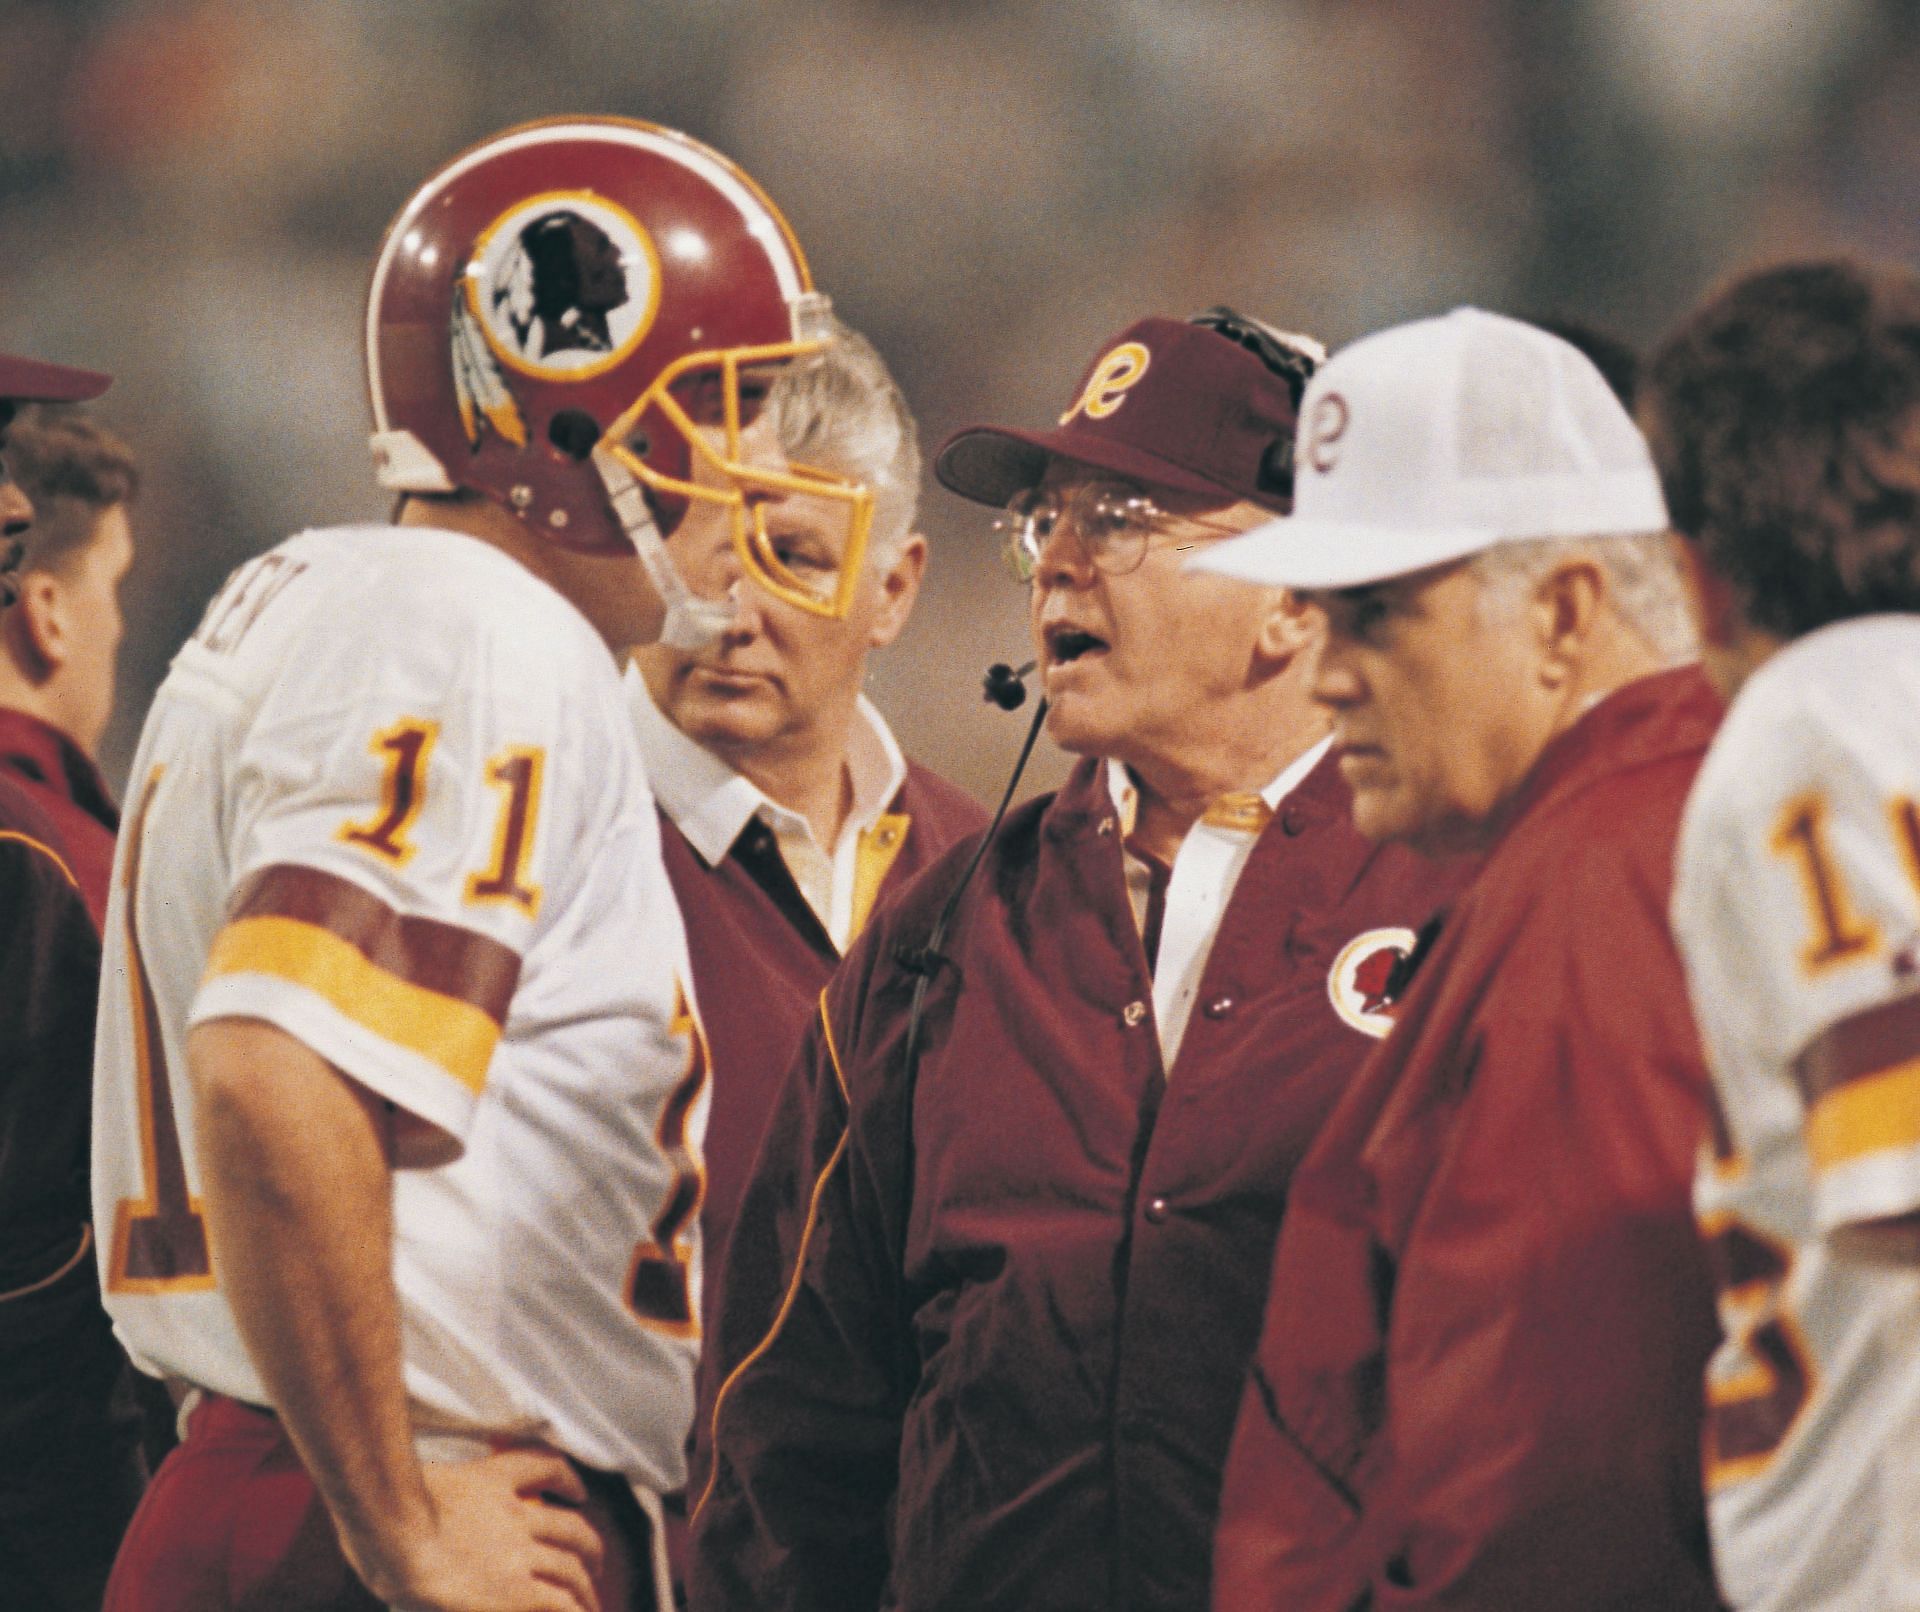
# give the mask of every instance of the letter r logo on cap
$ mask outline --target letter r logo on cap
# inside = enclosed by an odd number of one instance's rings
[[[1337,461],[1339,444],[1345,435],[1350,422],[1350,410],[1343,396],[1335,392],[1327,392],[1316,401],[1309,416],[1305,433],[1306,459],[1313,470],[1322,474],[1329,473]]]
[[[1152,356],[1144,343],[1125,342],[1106,353],[1095,366],[1076,402],[1060,417],[1059,424],[1064,426],[1083,412],[1091,419],[1103,419],[1115,412],[1125,400],[1126,394],[1146,374]]]

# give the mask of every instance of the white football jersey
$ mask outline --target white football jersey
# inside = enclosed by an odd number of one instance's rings
[[[423,1431],[538,1436],[586,1463],[661,1490],[680,1484],[698,1335],[698,1225],[708,1060],[691,1000],[680,919],[659,858],[657,823],[611,655],[584,617],[512,559],[473,539],[436,529],[371,527],[307,531],[235,572],[175,660],[149,715],[134,763],[108,915],[95,1081],[94,1202],[106,1307],[139,1364],[256,1405],[269,1402],[228,1309],[206,1239],[184,1039],[191,1025],[229,1016],[268,1020],[413,1117],[428,1145],[395,1179],[395,1282],[402,1306],[407,1384]]]
[[[1920,1211],[1920,616],[1880,616],[1829,627],[1788,645],[1749,680],[1716,738],[1687,806],[1679,846],[1672,916],[1714,1081],[1720,1133],[1701,1160],[1695,1203],[1718,1268],[1724,1342],[1709,1366],[1706,1471],[1716,1564],[1724,1591],[1740,1611],[1879,1612],[1920,1605],[1920,1499],[1909,1427],[1920,1410],[1920,1267],[1837,1258],[1829,1235],[1846,1226]]]

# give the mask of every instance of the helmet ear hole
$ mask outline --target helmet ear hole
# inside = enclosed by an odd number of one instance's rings
[[[594,417],[580,409],[565,409],[555,413],[549,422],[548,435],[550,442],[562,452],[578,462],[587,459],[600,439],[601,431]]]

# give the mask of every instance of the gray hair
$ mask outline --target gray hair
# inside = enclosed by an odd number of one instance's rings
[[[1699,648],[1696,629],[1688,607],[1679,567],[1666,532],[1574,538],[1545,538],[1497,544],[1476,556],[1471,567],[1483,585],[1482,608],[1497,615],[1509,614],[1558,563],[1576,553],[1593,560],[1603,573],[1611,606],[1620,619],[1670,666],[1697,659]]]
[[[882,570],[898,556],[914,524],[921,482],[921,458],[916,423],[903,395],[876,348],[858,332],[834,318],[831,340],[821,353],[783,368],[770,393],[767,405],[782,449],[790,460],[850,477],[869,486],[875,501],[867,563]]]

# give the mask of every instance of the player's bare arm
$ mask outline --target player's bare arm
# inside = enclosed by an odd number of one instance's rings
[[[452,1612],[599,1612],[589,1573],[602,1547],[591,1525],[566,1507],[586,1498],[576,1473],[552,1451],[521,1449],[472,1462],[423,1467],[414,1453],[402,1370],[399,1313],[392,1280],[391,1129],[388,1106],[288,1034],[257,1020],[221,1019],[196,1027],[188,1041],[189,1066],[201,1117],[199,1141],[205,1208],[221,1274],[243,1337],[298,1450],[336,1520],[347,1557],[374,1591],[399,1608]]]

